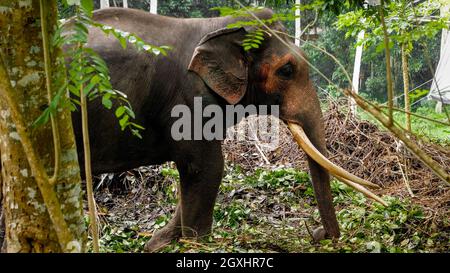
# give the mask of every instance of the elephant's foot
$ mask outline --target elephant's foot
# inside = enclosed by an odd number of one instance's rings
[[[157,252],[157,251],[171,243],[171,242],[180,238],[182,234],[180,228],[172,226],[167,226],[162,229],[156,232],[155,233],[150,240],[145,246],[145,248],[144,248],[146,252]]]
[[[319,242],[327,238],[327,234],[324,228],[322,227],[318,227],[313,231],[312,235],[314,242]]]
[[[340,237],[338,236],[332,236],[325,231],[324,227],[320,226],[313,231],[312,235],[314,242],[319,242],[326,239],[331,239],[336,240]]]

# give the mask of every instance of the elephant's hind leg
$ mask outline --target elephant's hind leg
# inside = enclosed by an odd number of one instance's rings
[[[176,161],[177,167],[180,174],[180,186],[179,201],[176,212],[171,221],[162,229],[155,234],[147,244],[145,250],[151,252],[155,251],[174,240],[180,237],[195,238],[199,238],[210,235],[213,218],[213,211],[215,202],[223,173],[224,162],[220,142],[197,142],[193,144],[186,145],[186,151],[182,146],[178,152],[180,156]]]

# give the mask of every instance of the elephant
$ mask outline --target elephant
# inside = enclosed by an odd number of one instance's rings
[[[110,8],[95,11],[93,17],[94,21],[137,35],[150,44],[172,46],[167,57],[154,57],[130,47],[124,50],[115,38],[106,36],[102,31],[94,28],[90,30],[88,45],[104,59],[108,66],[113,87],[127,95],[136,115],[136,122],[145,128],[140,139],[120,130],[116,117],[109,111],[103,108],[99,100],[89,104],[89,128],[91,145],[92,169],[94,174],[119,172],[142,166],[174,161],[180,175],[180,196],[174,216],[165,227],[155,233],[145,247],[146,251],[155,251],[173,240],[183,237],[201,238],[211,233],[213,218],[213,209],[223,175],[224,161],[220,140],[173,140],[170,129],[176,120],[170,113],[176,105],[184,105],[192,109],[196,97],[202,97],[204,106],[215,105],[224,108],[228,105],[280,105],[280,119],[301,126],[317,150],[326,155],[326,147],[322,114],[318,97],[309,75],[309,70],[304,53],[298,47],[295,54],[282,43],[294,44],[288,36],[281,35],[282,41],[268,35],[258,49],[245,51],[241,44],[250,30],[243,28],[227,28],[229,24],[242,20],[251,20],[251,17],[236,18],[231,16],[205,19],[176,19],[131,9]],[[309,157],[309,167],[323,227],[320,237],[338,238],[340,233],[331,194],[329,172]],[[73,120],[78,147],[82,147],[81,116],[75,112]],[[274,13],[268,8],[255,13],[258,18],[264,20],[271,19]],[[286,32],[281,23],[273,23],[270,27],[280,32]],[[79,148],[80,167],[83,160],[83,150]]]
[[[341,237],[330,187],[330,174],[339,173],[340,177],[352,179],[336,169],[335,165],[322,161],[327,153],[322,113],[317,93],[309,74],[309,64],[305,55],[285,33],[285,28],[280,22],[270,23],[270,28],[276,31],[276,35],[265,32],[263,42],[256,48],[245,50],[242,43],[252,31],[251,27],[228,28],[230,24],[240,21],[250,21],[252,17],[225,17],[198,19],[181,19],[162,16],[134,9],[108,8],[93,12],[93,21],[140,36],[145,42],[159,46],[167,45],[172,47],[167,56],[154,56],[130,46],[124,49],[116,38],[110,37],[97,27],[89,30],[88,45],[107,63],[113,88],[125,94],[134,110],[136,123],[144,127],[140,139],[127,130],[122,131],[115,114],[103,106],[101,99],[95,99],[88,104],[92,167],[92,174],[117,173],[144,166],[161,164],[171,161],[175,163],[180,175],[179,198],[175,212],[168,224],[154,234],[144,248],[147,252],[153,252],[181,237],[203,238],[211,233],[213,221],[213,210],[224,170],[224,159],[221,139],[208,139],[202,136],[198,139],[174,139],[172,129],[178,119],[173,114],[173,109],[181,105],[190,110],[194,109],[196,99],[200,98],[203,103],[202,107],[214,106],[225,110],[228,106],[279,105],[279,118],[291,127],[300,128],[304,134],[304,140],[312,183],[323,227],[319,227],[312,233],[315,240]],[[84,160],[81,115],[79,111],[74,111],[72,117],[81,171],[83,173]],[[275,15],[271,9],[263,9],[255,13],[255,17],[266,22]],[[205,124],[205,118],[199,122]]]

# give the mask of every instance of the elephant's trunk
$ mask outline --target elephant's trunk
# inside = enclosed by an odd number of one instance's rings
[[[335,210],[333,204],[333,198],[331,194],[330,179],[329,172],[317,162],[314,159],[308,152],[308,160],[313,187],[317,202],[321,218],[322,224],[328,236],[335,238],[340,237],[339,226],[336,217]],[[303,125],[307,138],[311,140],[312,144],[320,153],[326,156],[326,146],[323,126],[321,122],[316,123],[310,122],[304,122]],[[294,127],[290,124],[290,128]]]
[[[285,115],[283,119],[288,123],[288,126],[299,146],[303,149],[308,156],[308,161],[314,189],[323,226],[328,236],[335,238],[340,236],[339,228],[333,204],[333,199],[331,194],[330,179],[330,173],[339,180],[358,191],[386,206],[386,202],[362,186],[378,187],[377,185],[362,179],[351,174],[329,161],[326,157],[327,153],[324,128],[322,118],[322,113],[317,95],[312,86],[308,86],[306,93],[307,95],[301,103],[308,106],[309,107],[298,107],[292,101],[300,103],[300,102],[295,100],[290,100],[291,104],[284,105],[285,113],[293,112],[294,109],[301,109],[297,114]]]
[[[309,107],[308,112],[297,116],[298,122],[289,122],[288,125],[296,140],[298,140],[298,133],[300,129],[304,134],[300,138],[302,141],[301,148],[308,154],[308,160],[312,182],[321,218],[322,224],[328,236],[335,238],[340,237],[339,226],[336,217],[335,210],[333,205],[330,184],[330,176],[328,170],[319,164],[317,158],[311,150],[312,146],[320,153],[325,156],[327,153],[324,128],[322,120],[322,114],[318,100],[314,100]],[[300,126],[296,124],[302,124]]]

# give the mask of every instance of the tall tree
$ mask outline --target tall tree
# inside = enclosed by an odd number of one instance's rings
[[[51,47],[57,24],[56,2],[49,0],[8,1],[1,0],[0,33],[0,132],[4,209],[6,225],[6,252],[81,252],[85,250],[86,235],[83,214],[81,181],[70,111],[66,108],[60,108],[51,115],[52,122],[38,127],[34,126],[36,119],[41,116],[43,108],[48,106],[57,92],[64,88],[64,82],[55,80],[58,71],[65,71],[60,49]]]

